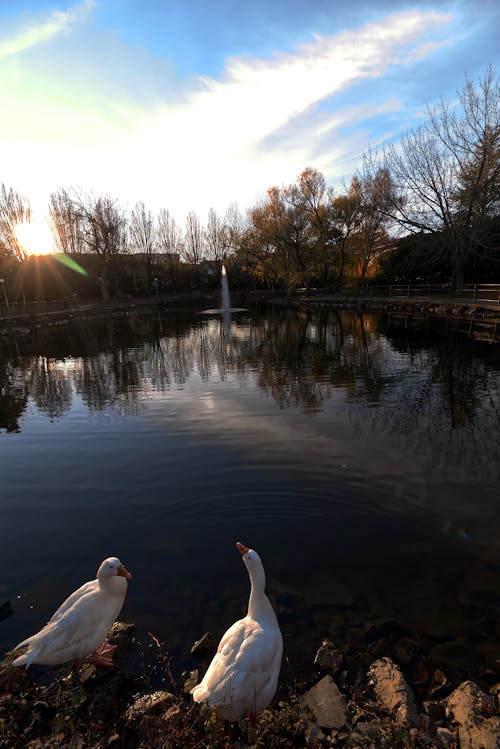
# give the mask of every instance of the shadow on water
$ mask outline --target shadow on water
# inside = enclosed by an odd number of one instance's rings
[[[377,623],[396,620],[443,657],[485,664],[500,656],[492,642],[500,625],[500,608],[497,597],[500,569],[497,547],[500,434],[500,356],[498,348],[474,343],[448,328],[445,335],[399,327],[384,314],[257,312],[236,318],[138,315],[54,328],[3,346],[0,367],[0,423],[3,461],[1,498],[3,571],[0,575],[0,603],[11,599],[15,614],[1,623],[0,644],[4,649],[40,626],[69,591],[93,575],[100,558],[117,553],[135,574],[123,615],[137,623],[139,632],[155,631],[184,665],[190,665],[189,647],[207,629],[217,636],[243,611],[247,595],[247,579],[233,544],[237,539],[256,547],[263,558],[285,637],[285,646],[296,673],[308,669],[323,635],[355,645]]]

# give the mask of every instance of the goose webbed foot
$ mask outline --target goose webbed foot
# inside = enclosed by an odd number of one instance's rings
[[[111,668],[113,665],[113,656],[117,646],[116,645],[112,645],[106,641],[95,652],[84,658],[74,660],[74,665],[82,665],[86,663],[102,666],[106,668]]]

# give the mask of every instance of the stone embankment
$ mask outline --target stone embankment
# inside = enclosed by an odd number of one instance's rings
[[[335,308],[356,311],[363,310],[405,312],[409,314],[421,314],[425,315],[461,317],[466,319],[475,318],[500,322],[500,305],[484,303],[472,303],[465,299],[455,298],[451,299],[409,298],[397,298],[346,297],[323,295],[312,295],[302,296],[298,295],[287,299],[279,299],[273,300],[273,304],[284,304],[295,307],[305,307],[318,309],[327,308]]]
[[[280,689],[271,707],[262,714],[257,722],[224,723],[209,708],[193,703],[188,690],[198,681],[198,672],[185,673],[177,680],[173,677],[170,658],[156,638],[149,645],[135,641],[133,626],[117,623],[109,639],[117,645],[114,668],[110,671],[88,665],[78,668],[69,667],[32,673],[10,667],[4,660],[0,673],[0,746],[4,749],[63,749],[184,749],[188,747],[237,749],[283,749],[287,747],[334,747],[349,749],[493,749],[500,748],[499,682],[485,688],[470,679],[454,685],[441,670],[434,668],[414,672],[411,687],[403,668],[388,656],[366,659],[366,655],[343,652],[333,642],[325,641],[317,652],[309,685],[293,684]],[[199,657],[212,657],[206,650],[212,638],[207,638]]]

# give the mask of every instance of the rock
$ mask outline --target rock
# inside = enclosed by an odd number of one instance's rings
[[[452,671],[458,668],[465,668],[469,665],[471,656],[471,643],[465,638],[457,638],[454,640],[442,642],[429,649],[429,659],[437,666],[445,666]]]
[[[471,681],[466,681],[459,686],[447,699],[448,714],[459,726],[460,749],[500,749],[500,717],[496,713],[495,703],[493,697],[482,690],[478,685]]]
[[[403,637],[406,638],[411,634],[406,628],[394,619],[388,619],[380,618],[380,619],[367,625],[365,634],[366,642],[371,643],[379,640],[383,640],[392,643]]]
[[[309,708],[314,715],[319,726],[323,728],[341,728],[346,722],[347,717],[345,700],[331,676],[327,675],[322,679],[300,698],[300,705]]]
[[[444,697],[445,695],[450,693],[452,688],[451,683],[447,678],[446,674],[440,669],[436,669],[433,674],[432,681],[427,692],[427,698],[435,697],[439,696]]]
[[[352,592],[348,587],[339,580],[333,579],[331,575],[325,571],[321,571],[310,581],[303,593],[303,597],[306,604],[317,607],[322,606],[348,607],[352,606],[354,600]]]
[[[194,655],[202,656],[213,650],[214,644],[214,640],[210,632],[206,632],[201,638],[194,643],[190,651],[191,654]]]
[[[452,742],[454,738],[454,734],[447,728],[443,727],[438,727],[436,731],[437,736],[445,749],[447,749],[451,746],[451,742]]]
[[[328,629],[328,634],[332,637],[337,640],[339,639],[344,640],[348,629],[346,620],[344,616],[339,612],[329,616]],[[499,625],[499,632],[500,630],[500,623]]]
[[[166,691],[157,691],[152,693],[143,695],[137,698],[127,710],[125,714],[125,718],[127,722],[132,722],[142,718],[147,715],[158,713],[165,709],[167,705],[175,699],[174,695]]]
[[[10,601],[7,601],[1,605],[0,608],[0,621],[1,621],[8,618],[9,617],[13,614],[13,610],[12,605]]]
[[[181,713],[181,709],[178,704],[174,704],[161,716],[161,720],[168,723],[177,717]]]
[[[85,684],[90,679],[97,673],[97,669],[95,665],[86,663],[81,667],[79,675],[79,680],[80,684]]]
[[[118,621],[113,624],[107,639],[111,644],[115,644],[119,647],[125,645],[130,645],[133,640],[133,634],[135,630],[135,625]]]
[[[436,701],[423,701],[423,707],[426,713],[432,721],[436,721],[445,719],[446,713],[446,706],[444,702]]]
[[[310,745],[314,746],[319,743],[323,743],[326,737],[324,733],[321,729],[318,723],[313,723],[308,726],[305,732],[306,745],[309,746]]]
[[[374,720],[368,721],[361,721],[356,724],[355,728],[349,737],[349,746],[359,747],[359,749],[372,749],[372,747],[389,746],[390,736],[388,732],[384,727],[381,721]]]
[[[429,667],[424,661],[420,660],[411,665],[407,672],[408,678],[410,683],[414,685],[422,685],[427,683],[430,677],[431,672]]]
[[[499,705],[500,705],[500,682],[497,682],[490,687],[490,692],[496,699]]]
[[[412,691],[406,682],[398,666],[388,658],[383,658],[372,664],[369,673],[369,677],[372,681],[377,699],[394,717],[397,723],[402,726],[417,726],[418,716],[417,709]]]
[[[334,675],[339,669],[343,661],[343,655],[334,644],[326,640],[325,639],[317,652],[313,663],[331,675]]]
[[[493,697],[482,690],[478,685],[471,681],[464,682],[450,694],[446,701],[448,714],[459,724],[463,724],[481,717],[488,717],[494,714],[495,708]]]
[[[184,693],[189,694],[192,688],[194,688],[199,682],[199,673],[197,668],[189,673],[188,677],[185,679],[183,689]]]

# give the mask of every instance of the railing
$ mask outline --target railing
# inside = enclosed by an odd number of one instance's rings
[[[70,310],[79,309],[81,305],[81,300],[76,296],[67,299],[51,300],[27,301],[11,301],[7,302],[0,299],[0,316],[5,317],[31,316],[39,314],[64,312]]]
[[[480,302],[500,305],[500,284],[473,284],[465,285],[461,291],[454,291],[449,284],[394,284],[390,285],[373,285],[368,287],[368,293],[371,298],[378,297],[388,298],[437,297],[453,297],[456,301],[460,300],[466,302]]]
[[[470,285],[465,285],[462,292],[464,296],[470,297],[473,302],[479,301],[500,304],[500,284],[468,284]]]
[[[448,284],[391,284],[389,285],[373,285],[368,287],[370,297],[402,297],[406,298],[417,297],[448,296],[452,294],[452,287]]]

